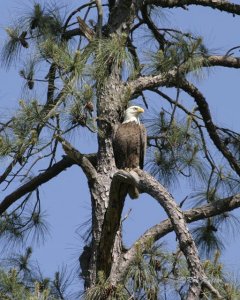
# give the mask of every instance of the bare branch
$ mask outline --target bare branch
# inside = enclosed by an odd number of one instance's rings
[[[173,80],[177,74],[177,70],[172,70],[165,74],[161,74],[154,76],[142,76],[135,80],[131,81],[128,83],[127,84],[128,89],[131,91],[132,95],[136,94],[139,95],[143,90],[150,89],[162,86],[169,86],[172,81],[173,83]]]
[[[102,35],[102,30],[103,20],[103,16],[102,1],[100,0],[95,0],[97,6],[98,14],[98,21],[97,28],[96,33],[97,31],[97,37],[101,39]]]
[[[95,32],[86,24],[84,20],[82,20],[78,15],[77,19],[82,36],[83,35],[90,41],[92,41],[95,35]]]
[[[33,191],[38,187],[44,183],[45,183],[55,177],[67,168],[72,166],[75,163],[71,158],[64,156],[62,160],[55,164],[44,172],[37,176],[33,178],[29,181],[7,196],[6,196],[0,204],[0,215],[4,212],[14,203],[23,196]]]
[[[87,7],[91,7],[94,3],[94,1],[91,1],[81,6],[76,9],[70,14],[66,20],[65,25],[64,23],[63,31],[65,32],[66,29],[71,19],[74,15],[78,13],[83,9]]]
[[[178,107],[179,108],[185,113],[190,116],[194,118],[195,121],[195,118],[201,120],[203,119],[201,117],[186,109],[186,107],[181,104],[182,103],[177,102],[170,97],[168,95],[157,89],[148,89],[151,91],[157,94],[166,100],[171,104]]]
[[[160,33],[160,32],[154,23],[151,19],[150,15],[149,15],[147,5],[143,6],[141,10],[143,19],[146,23],[148,27],[152,32],[155,38],[158,42],[160,46],[160,49],[164,50],[164,45],[166,42],[166,41],[163,34]]]
[[[174,78],[179,74],[184,73],[191,71],[187,66],[187,70],[184,63],[181,67],[170,70],[167,74],[161,74],[153,76],[152,75],[148,76],[142,76],[128,83],[128,86],[133,94],[138,94],[147,89],[152,89],[157,87],[166,86],[173,86],[173,82]],[[205,67],[218,66],[222,67],[235,68],[240,68],[240,58],[236,57],[228,56],[219,56],[215,55],[211,56],[202,57],[202,66]]]
[[[52,63],[49,69],[48,76],[48,85],[47,100],[47,104],[51,104],[53,102],[54,92],[55,88],[54,83],[56,75],[56,72],[57,68],[55,63]]]
[[[229,56],[225,55],[224,56],[218,55],[213,55],[211,56],[207,56],[206,58],[202,58],[204,59],[203,66],[207,67],[212,66],[218,66],[232,68],[240,68],[240,58],[238,57]]]
[[[14,167],[17,163],[18,162],[17,157],[17,155],[15,155],[14,159],[12,161],[7,167],[2,175],[0,175],[0,184],[3,183],[11,172]]]
[[[97,172],[96,170],[90,161],[87,157],[87,155],[84,155],[81,153],[76,149],[67,141],[63,138],[61,136],[57,135],[56,138],[62,145],[63,149],[67,155],[81,167],[87,177],[89,181],[93,181],[95,180],[97,176]]]
[[[146,0],[142,2],[145,5],[149,4],[153,4],[157,6],[169,8],[177,7],[181,7],[185,9],[187,6],[192,5],[198,5],[208,7],[229,13],[240,15],[240,6],[239,4],[235,4],[225,0]]]

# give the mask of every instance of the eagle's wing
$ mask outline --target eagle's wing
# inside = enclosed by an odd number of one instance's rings
[[[126,135],[124,126],[122,125],[124,124],[120,124],[117,129],[114,135],[113,140],[113,148],[115,160],[116,165],[118,169],[123,169],[126,167],[127,151]]]
[[[144,163],[144,158],[146,153],[147,143],[147,134],[145,126],[141,124],[140,127],[140,149],[139,166],[142,170],[143,169]]]

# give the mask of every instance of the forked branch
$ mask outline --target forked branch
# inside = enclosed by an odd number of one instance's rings
[[[170,219],[166,219],[160,223],[148,229],[132,246],[122,257],[120,262],[121,268],[118,273],[118,280],[120,280],[126,276],[126,273],[129,267],[134,260],[137,254],[137,250],[140,244],[143,251],[147,241],[150,237],[155,242],[174,230]],[[240,194],[235,195],[212,203],[198,208],[194,208],[183,212],[186,222],[190,223],[210,217],[216,216],[225,212],[228,212],[240,207]]]
[[[126,197],[129,184],[135,184],[135,181],[130,181],[132,176],[127,172],[121,170],[114,174],[111,184],[108,207],[106,211],[99,245],[98,270],[104,271],[106,277],[108,277],[113,263],[113,252],[114,244],[116,240],[117,233],[120,229],[121,232],[121,221],[122,211],[124,206],[124,202]],[[124,175],[127,174],[127,176]]]
[[[135,181],[136,185],[141,192],[147,193],[153,197],[164,209],[168,216],[170,220],[177,237],[179,241],[180,248],[185,256],[189,269],[190,275],[192,279],[190,283],[187,298],[188,300],[193,299],[197,299],[199,296],[203,285],[212,291],[219,300],[221,297],[217,290],[209,283],[205,274],[200,260],[198,255],[198,251],[195,244],[193,239],[188,229],[184,214],[178,206],[172,197],[164,187],[154,178],[147,173],[141,170],[136,170],[138,177],[135,173],[131,174],[127,172],[121,171],[121,173],[118,173],[114,176],[118,176],[122,178],[127,182],[131,182]]]

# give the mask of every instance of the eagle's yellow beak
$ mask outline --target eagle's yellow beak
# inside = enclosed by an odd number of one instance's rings
[[[144,109],[142,107],[138,107],[138,113],[144,113]]]

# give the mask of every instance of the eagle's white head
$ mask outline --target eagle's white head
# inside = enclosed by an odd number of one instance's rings
[[[125,111],[123,125],[124,123],[133,122],[137,122],[135,123],[140,124],[139,115],[144,112],[144,109],[138,106],[131,106]]]

